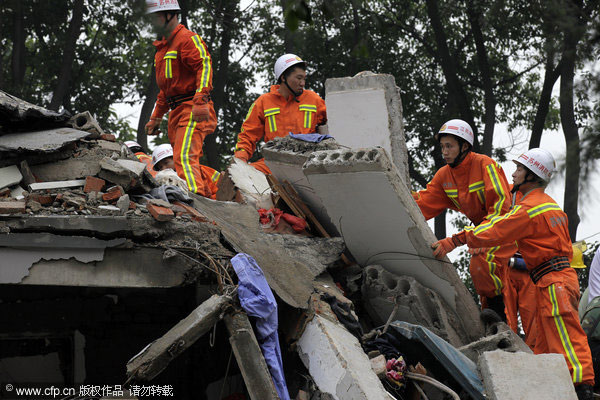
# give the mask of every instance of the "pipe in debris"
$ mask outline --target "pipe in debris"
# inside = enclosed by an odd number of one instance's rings
[[[451,389],[440,382],[428,376],[420,374],[409,372],[405,372],[406,377],[414,380],[418,380],[423,382],[428,383],[437,388],[451,395],[454,400],[460,400],[458,394]]]

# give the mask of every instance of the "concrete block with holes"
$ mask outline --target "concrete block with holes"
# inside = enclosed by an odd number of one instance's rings
[[[435,260],[430,246],[437,240],[422,215],[397,169],[382,148],[352,150],[332,150],[313,152],[303,168],[304,174],[327,210],[328,214],[345,241],[347,247],[359,265],[366,267],[370,265],[380,265],[392,274],[412,277],[421,285],[435,292],[443,301],[442,305],[450,315],[456,315],[448,321],[457,335],[456,345],[464,345],[483,336],[483,328],[479,318],[479,309],[449,259]]]

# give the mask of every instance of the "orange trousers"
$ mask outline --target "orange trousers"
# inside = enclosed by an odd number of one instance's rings
[[[487,303],[485,298],[491,298],[503,294],[503,282],[505,271],[508,267],[508,261],[512,255],[516,252],[516,245],[508,245],[506,246],[488,248],[481,253],[472,255],[469,267],[470,274],[476,291],[481,298],[482,308],[487,308]]]
[[[535,354],[550,353],[556,353],[563,354],[565,358],[575,385],[584,384],[594,385],[594,373],[591,353],[588,343],[587,337],[580,324],[578,313],[578,304],[580,296],[579,285],[576,272],[571,268],[567,268],[560,271],[549,272],[536,283],[536,303],[537,307],[536,318]]]
[[[192,101],[188,101],[183,103],[178,107],[170,112],[168,120],[168,138],[173,148],[175,165],[177,174],[186,182],[190,191],[196,193],[205,197],[214,198],[216,193],[212,193],[211,186],[211,177],[206,171],[202,169],[199,161],[203,154],[203,143],[205,138],[215,130],[217,123],[217,117],[210,101],[210,120],[205,122],[194,122],[191,117]]]
[[[507,322],[510,327],[515,333],[519,333],[518,320],[518,313],[520,316],[523,329],[525,336],[525,342],[534,352],[535,340],[536,335],[535,330],[536,296],[536,288],[527,271],[520,270],[508,267],[504,284],[504,301],[506,309]]]

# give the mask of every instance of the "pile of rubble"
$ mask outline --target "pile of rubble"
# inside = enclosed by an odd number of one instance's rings
[[[355,77],[326,81],[330,138],[314,144],[286,136],[267,143],[261,151],[273,175],[268,178],[244,163],[234,160],[221,180],[216,201],[180,191],[165,190],[113,135],[105,134],[88,112],[71,117],[46,110],[0,93],[0,284],[23,287],[99,288],[101,295],[122,302],[147,290],[194,288],[193,307],[174,310],[178,323],[148,341],[131,335],[125,352],[126,368],[117,371],[130,395],[104,398],[137,398],[135,388],[160,381],[186,355],[203,354],[199,359],[191,358],[184,370],[193,376],[175,389],[175,398],[230,399],[363,399],[443,399],[576,398],[563,357],[534,356],[521,339],[503,323],[482,324],[475,302],[449,260],[436,260],[429,249],[435,238],[410,195],[400,96],[392,76],[365,73]],[[257,210],[282,210],[307,221],[305,232],[279,231],[260,222]],[[262,315],[252,308],[259,299],[267,309]],[[8,304],[23,304],[19,294],[12,294]],[[94,359],[86,355],[86,369],[94,369]],[[65,383],[85,383],[74,376]]]

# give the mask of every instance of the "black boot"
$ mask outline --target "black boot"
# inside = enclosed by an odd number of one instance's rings
[[[503,322],[507,322],[507,318],[505,312],[505,306],[502,295],[497,295],[499,296],[491,297],[487,297],[487,304],[490,309],[496,312]]]
[[[576,392],[578,399],[579,400],[593,400],[594,397],[593,388],[591,385],[583,384],[579,384],[581,385],[576,386]]]

